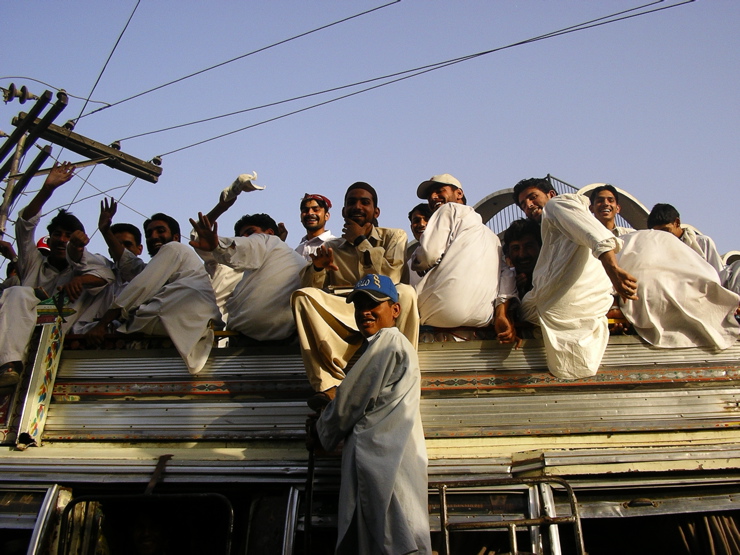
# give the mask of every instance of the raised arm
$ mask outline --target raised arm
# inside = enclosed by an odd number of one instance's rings
[[[75,166],[68,162],[63,162],[61,165],[56,162],[41,188],[34,197],[26,208],[24,208],[20,215],[25,220],[29,220],[41,212],[44,205],[49,199],[57,188],[70,180],[74,174]]]
[[[125,248],[115,235],[111,230],[111,225],[117,210],[117,202],[111,197],[109,202],[107,198],[101,201],[98,227],[109,249],[109,252],[114,262],[118,264],[123,254]]]

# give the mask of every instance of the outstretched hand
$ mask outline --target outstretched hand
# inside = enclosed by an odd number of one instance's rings
[[[199,212],[197,222],[192,219],[189,220],[194,229],[197,234],[197,240],[192,240],[188,243],[193,247],[205,251],[212,251],[216,249],[218,245],[217,222],[211,223],[208,217]]]
[[[43,187],[47,189],[53,190],[67,182],[73,177],[76,167],[69,162],[64,162],[60,164],[56,162],[44,182]]]
[[[334,263],[333,248],[328,248],[322,245],[317,249],[316,254],[310,254],[314,268],[318,270],[326,269],[334,271],[338,271],[339,270],[338,266]]]
[[[113,221],[113,217],[116,213],[117,209],[117,204],[114,198],[110,197],[110,202],[107,198],[100,202],[100,212],[98,224],[98,229],[102,231],[109,229]]]

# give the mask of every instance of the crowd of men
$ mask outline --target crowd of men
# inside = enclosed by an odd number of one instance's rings
[[[91,343],[99,343],[108,332],[168,335],[192,374],[202,370],[213,344],[214,329],[225,327],[255,341],[299,342],[309,381],[317,393],[308,403],[318,409],[333,399],[363,341],[345,297],[357,281],[369,274],[387,276],[397,287],[401,309],[396,325],[414,347],[431,336],[441,339],[497,338],[502,343],[517,343],[520,337],[542,337],[550,371],[561,378],[578,378],[596,373],[611,332],[633,329],[650,343],[663,347],[708,346],[724,349],[737,338],[738,327],[734,317],[740,280],[738,264],[726,268],[711,239],[682,224],[678,211],[667,203],[654,206],[647,227],[665,234],[616,226],[620,205],[619,191],[610,185],[596,187],[587,195],[557,193],[547,179],[524,179],[516,185],[512,198],[527,218],[514,221],[500,240],[467,202],[461,182],[449,174],[436,175],[417,186],[417,196],[424,201],[409,212],[410,228],[417,245],[409,250],[405,231],[378,226],[380,210],[377,191],[366,182],[355,182],[346,190],[341,209],[343,228],[337,238],[328,229],[333,203],[322,194],[306,194],[299,203],[300,221],[306,233],[295,250],[285,244],[286,228],[267,214],[246,214],[235,223],[233,237],[219,236],[217,220],[235,204],[239,192],[257,190],[256,175],[244,174],[221,194],[213,210],[192,220],[191,249],[182,241],[179,222],[160,212],[143,222],[144,239],[151,261],[141,261],[142,234],[134,224],[113,222],[117,207],[114,199],[102,201],[98,227],[109,248],[110,258],[88,252],[84,224],[63,209],[49,224],[48,252],[37,249],[35,232],[42,208],[56,189],[72,177],[74,168],[67,163],[56,166],[16,222],[17,256],[10,243],[0,242],[0,253],[11,260],[0,303],[0,327],[6,331],[0,340],[0,386],[17,383],[34,324],[36,304],[56,294],[64,294],[74,312],[65,325],[66,331],[85,334]]]
[[[324,194],[306,194],[299,203],[300,221],[306,232],[295,250],[285,243],[286,227],[266,214],[245,214],[235,222],[233,236],[219,235],[218,219],[235,204],[238,194],[258,190],[256,175],[244,174],[221,193],[213,209],[192,219],[189,245],[182,242],[180,224],[168,214],[156,213],[143,223],[143,238],[151,260],[142,261],[142,233],[135,224],[114,222],[118,204],[112,199],[102,201],[98,226],[111,258],[89,252],[84,225],[63,209],[50,221],[45,249],[39,250],[35,234],[45,202],[73,176],[74,167],[67,163],[56,165],[16,222],[17,255],[11,244],[0,240],[0,254],[11,260],[0,300],[0,387],[14,386],[20,379],[36,320],[36,305],[54,296],[74,309],[64,325],[65,331],[84,335],[91,344],[99,344],[108,333],[168,335],[191,373],[202,371],[214,343],[214,329],[226,328],[256,342],[299,343],[313,395],[307,404],[321,415],[312,423],[313,437],[329,450],[344,440],[339,552],[355,552],[356,545],[399,546],[406,552],[430,552],[426,500],[426,458],[419,414],[419,372],[416,348],[421,336],[449,340],[488,338],[517,346],[523,337],[542,337],[549,371],[563,379],[576,379],[596,374],[611,334],[633,330],[650,344],[665,348],[699,346],[725,350],[737,341],[740,330],[736,317],[740,303],[740,263],[726,268],[711,239],[682,224],[675,207],[658,203],[648,217],[648,231],[616,226],[620,205],[619,191],[608,184],[591,190],[590,195],[558,194],[547,179],[524,179],[513,188],[513,200],[526,217],[513,222],[500,239],[468,204],[461,182],[449,174],[436,175],[418,185],[416,194],[423,202],[409,211],[410,229],[417,244],[409,246],[405,230],[379,227],[380,208],[377,191],[367,182],[355,182],[346,189],[341,208],[342,230],[336,238],[327,228],[333,204]],[[369,504],[361,490],[383,491],[383,504]]]

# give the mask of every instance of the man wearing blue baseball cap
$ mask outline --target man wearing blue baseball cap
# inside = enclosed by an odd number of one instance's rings
[[[346,301],[354,304],[355,323],[365,339],[362,346],[363,354],[347,372],[346,376],[337,389],[335,398],[326,406],[311,432],[325,449],[331,451],[343,440],[341,480],[338,517],[338,537],[336,549],[337,554],[377,553],[382,552],[432,554],[427,504],[427,456],[419,408],[420,398],[420,373],[417,354],[411,343],[394,324],[401,311],[396,288],[388,276],[369,274],[358,281]]]

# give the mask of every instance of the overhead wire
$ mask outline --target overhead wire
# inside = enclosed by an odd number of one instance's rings
[[[442,67],[494,52],[563,34],[567,31],[620,15],[663,2],[665,0],[656,0],[647,4],[598,18],[535,37],[479,53],[468,55],[392,73],[326,89],[252,107],[214,116],[141,133],[118,139],[120,141],[124,141],[216,120],[304,99],[354,87],[374,82],[388,79],[432,68]],[[348,97],[346,95],[337,98],[337,100]],[[324,104],[314,104],[314,108]],[[386,84],[390,84],[398,80],[394,80]],[[291,115],[298,112],[290,112]]]
[[[402,0],[394,0],[385,4],[359,13],[333,22],[282,40],[208,67],[141,92],[92,111],[79,117],[78,119],[111,107],[116,106],[177,83],[247,57],[306,36],[331,27],[374,12],[398,3]]]
[[[403,76],[382,83],[301,108],[230,131],[160,154],[159,156],[163,157],[259,126],[360,94],[415,77],[453,65],[504,50],[527,44],[593,28],[645,15],[691,3],[696,0],[684,0],[678,3],[651,9],[637,13],[630,13],[638,10],[642,10],[663,2],[665,0],[658,0],[639,6],[567,27],[541,35],[484,51],[455,58],[446,61],[428,65],[394,74]],[[384,79],[375,78],[357,83],[364,83]],[[332,90],[350,87],[353,85],[347,85]],[[314,93],[309,96],[314,96],[322,93]]]

